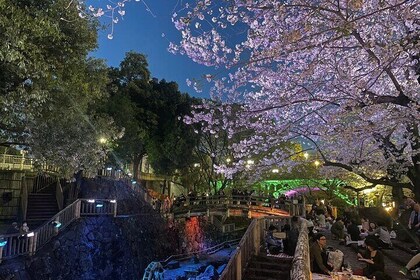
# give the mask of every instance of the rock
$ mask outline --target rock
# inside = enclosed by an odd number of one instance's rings
[[[207,266],[204,272],[196,277],[197,280],[215,280],[219,278],[219,275],[216,269],[211,265]]]

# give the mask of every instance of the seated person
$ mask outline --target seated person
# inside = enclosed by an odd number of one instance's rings
[[[363,276],[365,276],[369,278],[373,278],[372,277],[375,273],[380,272],[384,273],[384,268],[385,266],[384,261],[384,257],[382,253],[383,252],[378,251],[378,245],[374,239],[366,239],[365,243],[367,250],[362,254],[358,253],[357,256],[359,260],[367,263],[367,265],[363,270]]]
[[[278,239],[273,236],[274,231],[278,230],[277,229],[274,225],[270,225],[266,235],[265,237],[266,247],[267,245],[267,250],[269,253],[273,253],[275,254],[283,251],[283,243],[281,239]]]
[[[417,266],[420,262],[420,252],[410,259],[410,260],[407,264],[407,265],[403,267],[403,268],[398,271],[405,276],[409,273],[409,271]]]
[[[344,224],[341,218],[337,218],[335,222],[331,227],[331,232],[333,235],[334,236],[341,241],[344,241],[345,236],[344,231]]]
[[[328,264],[328,259],[326,251],[327,243],[325,235],[321,234],[322,233],[317,233],[314,237],[315,241],[312,244],[310,248],[310,255],[311,271],[314,273],[326,274],[328,275],[330,274],[332,270],[332,266]]]
[[[386,226],[382,224],[380,224],[377,228],[369,232],[368,231],[369,236],[365,238],[368,239],[372,237],[373,237],[377,243],[379,247],[384,248],[390,248],[394,247],[392,245],[390,234]]]
[[[350,220],[348,225],[347,227],[347,231],[351,239],[351,241],[357,241],[361,239],[360,236],[360,231],[358,226],[355,220]]]

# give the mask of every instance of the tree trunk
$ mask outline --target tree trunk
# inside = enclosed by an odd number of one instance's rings
[[[166,190],[166,186],[167,180],[165,180],[163,181],[162,190],[162,194],[164,195]]]
[[[139,180],[139,167],[141,162],[142,156],[138,155],[134,155],[133,162],[133,177],[135,180]]]
[[[403,198],[403,192],[402,188],[398,187],[392,187],[392,194],[393,198],[396,203],[396,207],[397,209],[402,202]]]
[[[420,201],[420,182],[415,182],[418,184],[415,184],[414,188],[412,190],[415,196],[415,201]]]

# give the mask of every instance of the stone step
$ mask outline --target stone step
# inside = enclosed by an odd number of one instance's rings
[[[246,269],[246,275],[252,276],[256,275],[257,276],[262,276],[271,278],[282,279],[288,279],[288,278],[290,274],[290,270],[286,271],[282,271],[269,269],[256,268],[250,267]]]
[[[289,279],[289,277],[287,278],[278,278],[274,277],[274,278],[263,276],[251,275],[253,276],[246,275],[241,278],[244,280],[270,280]]]
[[[288,262],[270,262],[253,260],[250,264],[250,267],[257,268],[272,269],[282,271],[289,271],[291,267],[290,263]]]

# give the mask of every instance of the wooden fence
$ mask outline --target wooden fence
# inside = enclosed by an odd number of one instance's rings
[[[238,246],[236,251],[229,261],[227,265],[219,279],[222,280],[240,280],[248,262],[253,255],[257,255],[259,253],[261,244],[264,237],[264,231],[267,230],[270,224],[284,225],[289,218],[277,217],[270,217],[268,218],[264,218],[254,219],[249,226],[246,232],[242,238]]]

